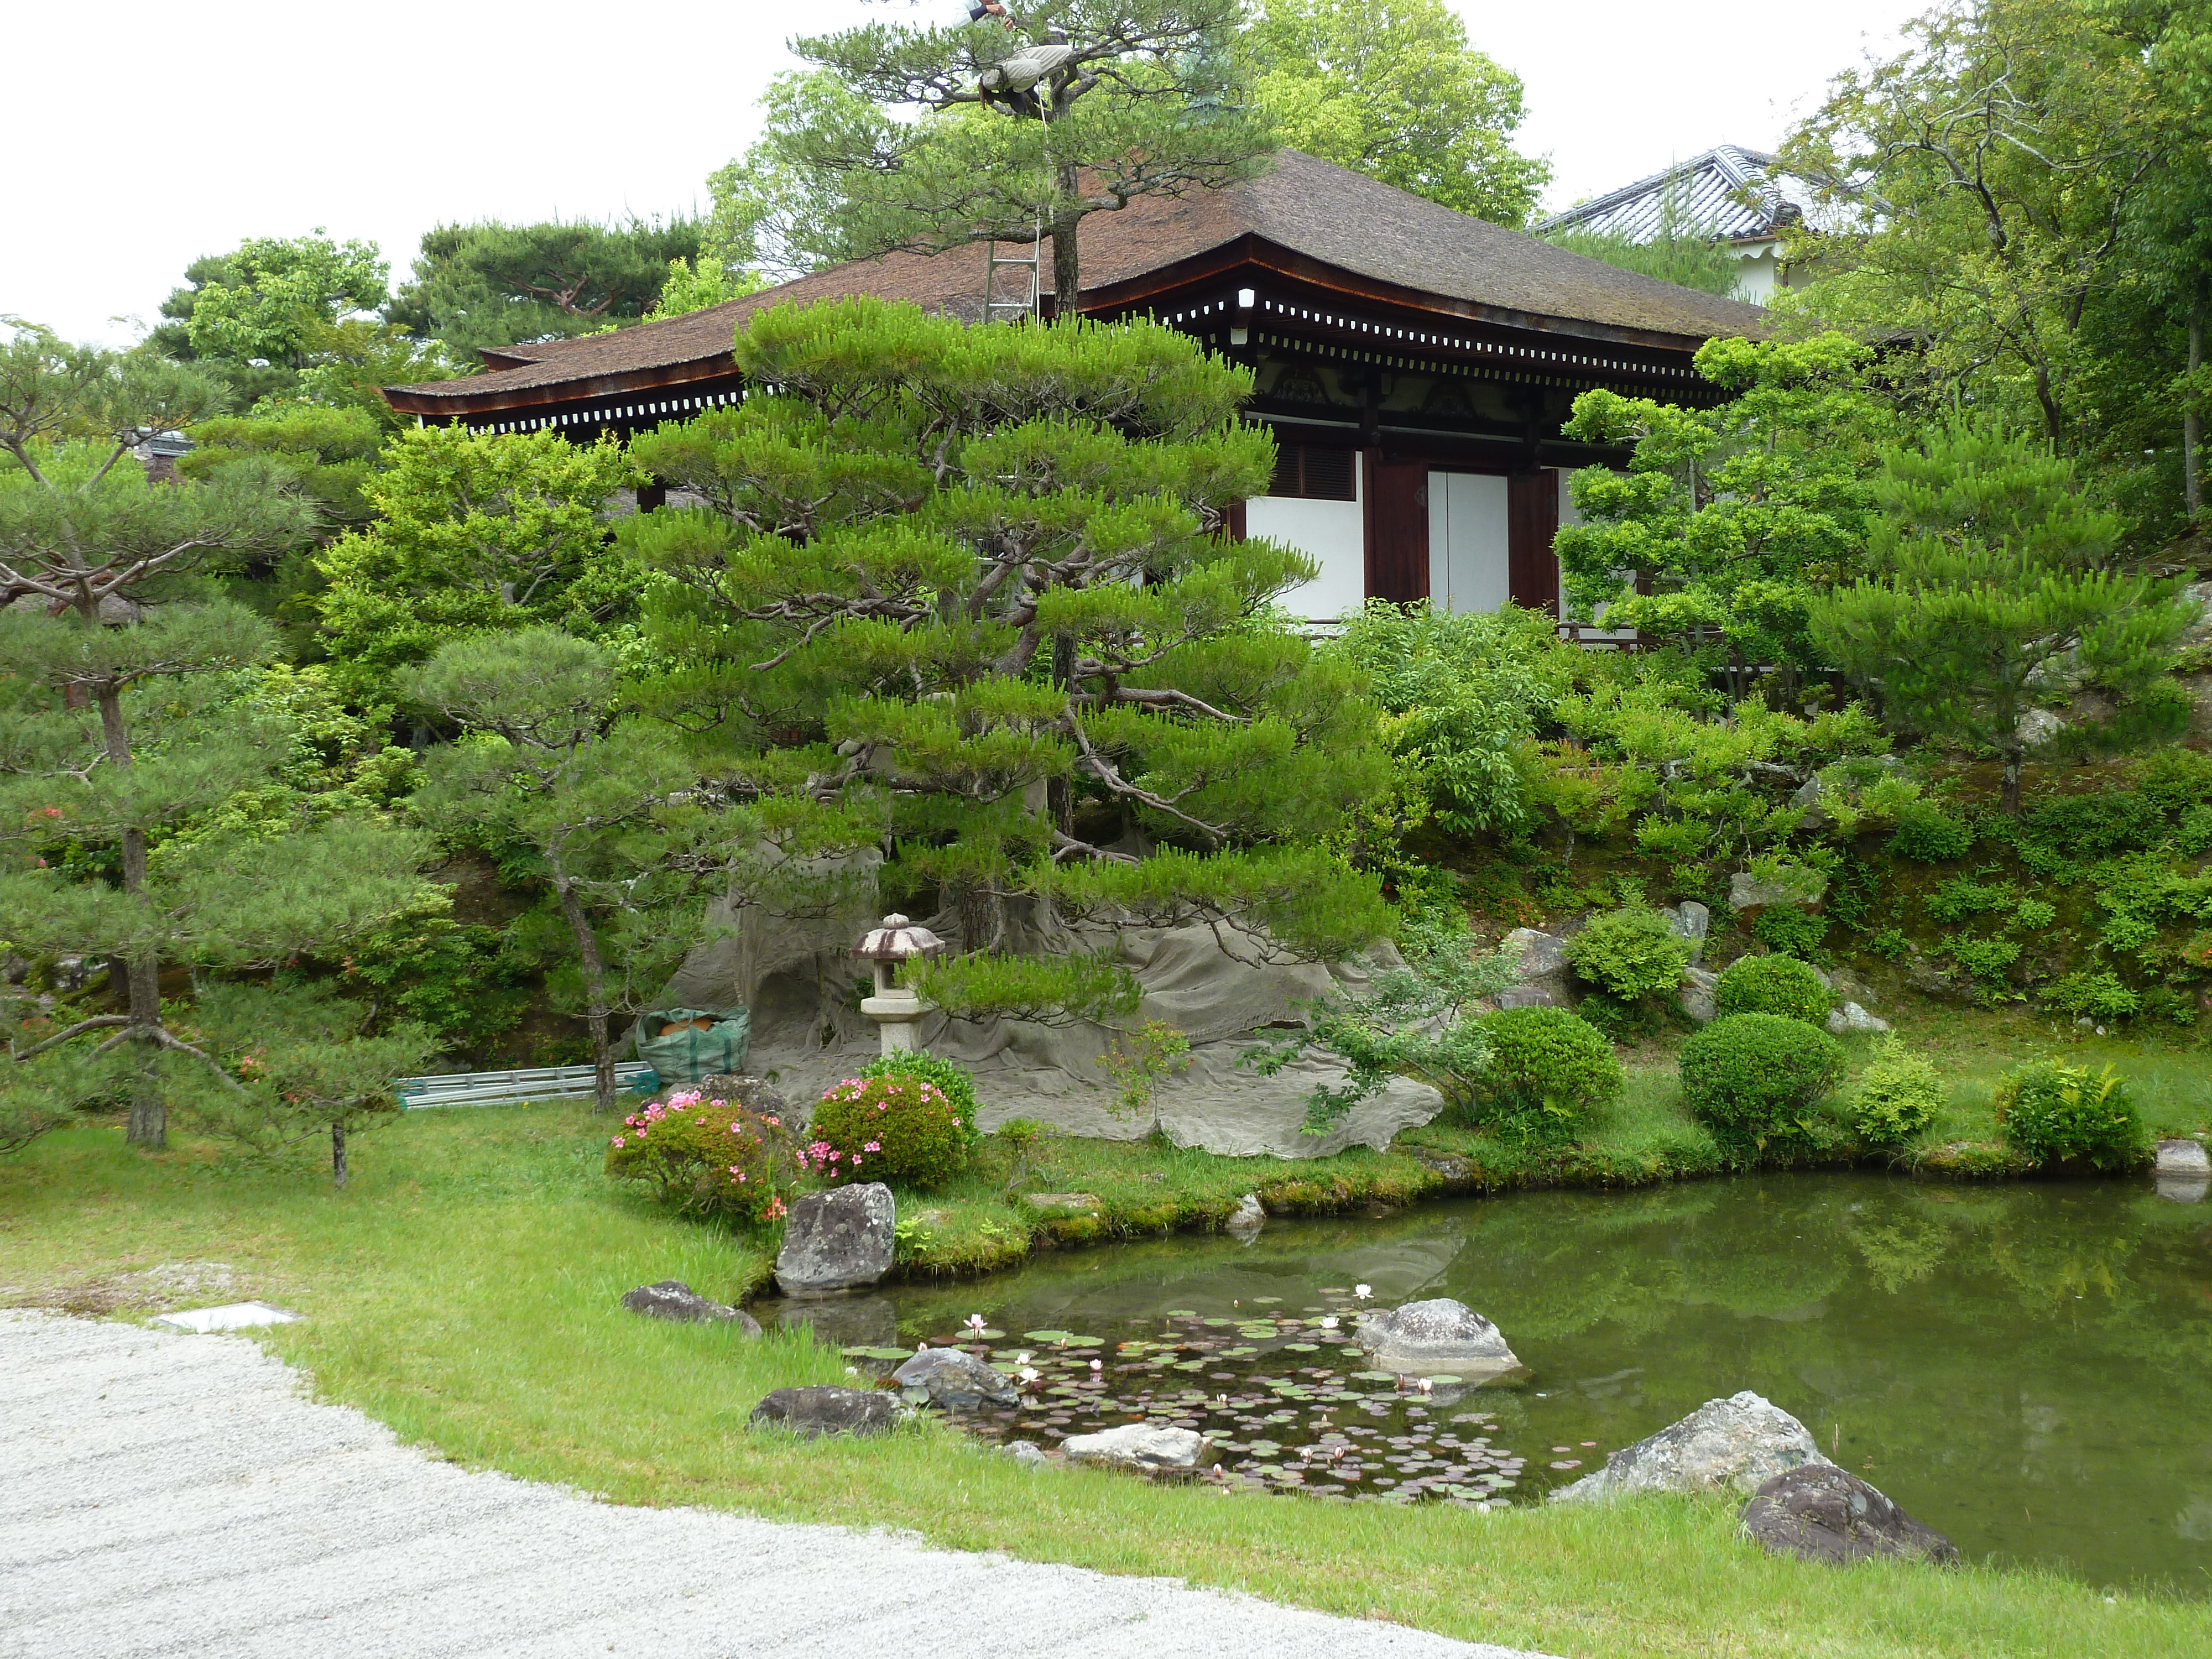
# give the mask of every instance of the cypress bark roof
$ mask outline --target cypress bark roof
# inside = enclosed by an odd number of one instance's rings
[[[1200,266],[1243,252],[1310,276],[1325,265],[1335,285],[1383,301],[1571,335],[1635,339],[1688,349],[1708,337],[1759,332],[1765,314],[1758,308],[1632,273],[1451,210],[1298,151],[1282,151],[1259,176],[1222,190],[1137,198],[1125,210],[1086,216],[1081,234],[1085,305],[1115,303],[1117,289],[1139,288],[1187,261]],[[835,267],[704,311],[582,338],[505,348],[486,355],[489,374],[390,390],[396,406],[422,413],[450,412],[465,404],[543,402],[551,387],[582,393],[645,383],[668,384],[727,369],[732,334],[753,313],[767,307],[866,293],[971,318],[981,315],[986,252],[979,243],[936,255],[895,254]]]

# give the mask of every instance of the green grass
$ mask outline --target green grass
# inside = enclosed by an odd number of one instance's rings
[[[931,1423],[876,1443],[799,1444],[744,1431],[745,1413],[770,1387],[843,1379],[842,1361],[801,1335],[749,1342],[722,1330],[641,1322],[617,1305],[629,1285],[672,1275],[726,1298],[760,1281],[766,1262],[755,1245],[657,1213],[599,1174],[604,1125],[570,1108],[414,1114],[358,1141],[352,1188],[335,1194],[308,1165],[254,1169],[193,1140],[157,1158],[129,1153],[112,1127],[60,1132],[0,1165],[0,1298],[127,1315],[151,1310],[137,1272],[166,1263],[220,1261],[236,1271],[227,1295],[270,1297],[310,1316],[263,1339],[311,1373],[322,1396],[356,1405],[450,1460],[573,1485],[623,1503],[706,1504],[790,1519],[911,1528],[935,1543],[1123,1572],[1170,1574],[1302,1605],[1574,1656],[2171,1656],[2212,1650],[2212,1608],[2160,1595],[2105,1595],[2048,1573],[1875,1565],[1841,1571],[1769,1558],[1736,1536],[1732,1505],[1668,1501],[1492,1516],[1218,1493],[1077,1470],[1031,1477]],[[1071,1144],[1052,1170],[1100,1190],[1121,1179],[1217,1198],[1252,1162]],[[1608,1133],[1658,1156],[1669,1133],[1658,1085],[1644,1084]],[[1362,1154],[1340,1163],[1350,1188],[1413,1162]],[[1136,1161],[1148,1156],[1175,1179],[1146,1183]]]

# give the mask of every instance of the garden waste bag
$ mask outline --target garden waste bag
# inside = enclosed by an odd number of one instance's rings
[[[750,1011],[742,1006],[723,1012],[678,1008],[642,1012],[634,1030],[637,1057],[653,1066],[663,1090],[695,1085],[708,1075],[744,1073],[750,1049]]]

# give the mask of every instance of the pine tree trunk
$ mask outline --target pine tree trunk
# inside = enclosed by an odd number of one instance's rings
[[[331,1122],[331,1131],[334,1186],[342,1189],[347,1185],[348,1173],[345,1125],[342,1119]]]
[[[556,877],[556,888],[564,916],[568,919],[576,941],[587,1000],[587,1021],[593,1048],[595,1072],[595,1110],[611,1111],[616,1099],[614,1065],[609,1036],[604,966],[589,917],[569,881]]]
[[[1055,319],[1072,319],[1079,312],[1080,292],[1078,228],[1082,214],[1078,198],[1079,180],[1074,164],[1064,163],[1058,169],[1056,198],[1048,227],[1053,240]]]
[[[2002,810],[2008,815],[2017,817],[2021,809],[2024,763],[2021,756],[2016,753],[2006,755],[2002,778]]]
[[[166,1149],[166,1109],[154,1062],[160,1051],[159,958],[149,948],[125,957],[130,1036],[141,1058],[133,1079],[131,1103],[126,1133],[126,1144],[154,1150]],[[112,683],[98,686],[94,696],[101,719],[106,757],[112,769],[127,772],[132,763],[129,737],[120,705],[120,687]],[[122,882],[125,892],[134,897],[143,896],[146,885],[148,848],[145,832],[135,827],[125,830],[121,840]]]
[[[2182,434],[2185,508],[2192,530],[2199,525],[2203,511],[2203,487],[2200,469],[2202,435],[2202,416],[2194,379],[2203,367],[2207,282],[2200,276],[2191,296],[2189,316],[2187,364],[2192,387],[2184,404]]]

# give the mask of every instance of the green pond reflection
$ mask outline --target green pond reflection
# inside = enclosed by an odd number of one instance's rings
[[[2149,1583],[2212,1592],[2212,1203],[2163,1200],[2148,1183],[1936,1187],[1868,1175],[1753,1177],[1622,1194],[1544,1193],[1443,1204],[1382,1219],[1273,1221],[1249,1245],[1227,1237],[1179,1238],[1045,1255],[1021,1271],[966,1285],[902,1286],[892,1294],[901,1343],[947,1340],[974,1313],[999,1332],[1071,1331],[1097,1339],[1105,1356],[1186,1322],[1348,1307],[1347,1286],[1371,1285],[1373,1306],[1448,1295],[1492,1317],[1530,1371],[1524,1379],[1480,1390],[1450,1409],[1518,1462],[1511,1500],[1530,1502],[1715,1396],[1754,1389],[1805,1421],[1826,1450],[1977,1559],[2042,1563],[2105,1584]],[[1327,1347],[1306,1358],[1349,1371],[1359,1358]]]

